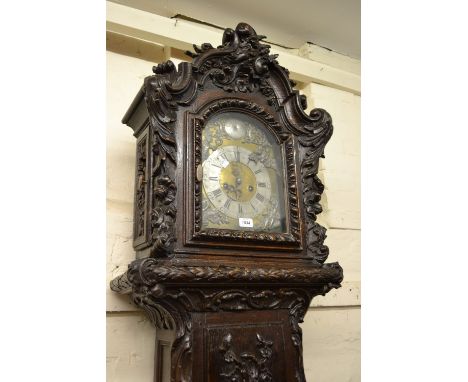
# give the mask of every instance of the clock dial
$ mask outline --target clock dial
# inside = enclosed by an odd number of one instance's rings
[[[256,120],[248,116],[238,113],[224,113],[207,122],[202,135],[202,169],[203,173],[202,210],[202,224],[204,228],[215,228],[239,230],[252,230],[274,232],[285,232],[283,186],[283,171],[280,147],[268,131]]]
[[[214,151],[203,164],[203,182],[205,192],[209,200],[217,210],[234,219],[242,218],[248,216],[253,216],[264,211],[268,206],[268,202],[271,197],[271,184],[267,168],[260,162],[255,162],[249,159],[253,152],[245,148],[237,146],[225,146]]]

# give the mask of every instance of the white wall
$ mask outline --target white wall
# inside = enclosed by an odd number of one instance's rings
[[[348,92],[317,84],[302,84],[302,92],[308,96],[309,109],[316,107],[324,108],[331,114],[334,124],[334,134],[326,148],[326,159],[322,160],[320,174],[325,186],[322,203],[324,210],[319,219],[320,223],[328,228],[328,237],[325,242],[330,248],[329,261],[339,261],[344,269],[344,280],[341,288],[315,298],[303,324],[304,342],[304,364],[308,380],[315,382],[356,382],[360,380],[360,97]],[[131,129],[119,122],[142,83],[143,78],[152,74],[151,69],[154,63],[138,58],[107,51],[107,281],[124,272],[127,266],[136,256],[132,248],[132,221],[135,142]],[[153,372],[154,337],[155,331],[144,316],[130,302],[128,297],[115,294],[107,287],[107,382],[152,382]],[[328,64],[356,73],[356,62],[336,54],[330,58],[323,54]],[[132,46],[122,43],[126,54],[134,48],[133,56],[146,56],[142,52],[143,46]],[[307,58],[310,52],[302,50],[298,53]],[[118,45],[113,39],[112,50],[118,51]]]

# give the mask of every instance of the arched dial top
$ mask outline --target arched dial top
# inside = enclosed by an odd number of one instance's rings
[[[281,148],[270,131],[258,120],[242,113],[229,111],[218,114],[210,118],[203,129],[202,136],[202,228],[208,228],[270,232],[286,232],[284,189],[284,169]]]

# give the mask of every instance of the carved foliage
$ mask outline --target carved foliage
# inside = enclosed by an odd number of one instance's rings
[[[233,282],[244,283],[248,282],[265,283],[309,283],[326,285],[329,289],[339,287],[343,277],[342,268],[336,263],[326,264],[320,267],[316,266],[290,267],[286,268],[257,266],[253,267],[220,265],[214,266],[203,265],[197,266],[180,266],[161,260],[147,258],[132,262],[129,268],[128,277],[131,283],[136,286],[141,286],[153,287],[161,283],[194,283]]]
[[[323,211],[320,202],[324,187],[317,175],[320,157],[324,157],[323,153],[326,144],[332,136],[333,129],[331,117],[325,110],[316,108],[310,112],[311,124],[305,126],[304,134],[298,137],[299,142],[302,147],[301,171],[303,187],[303,197],[306,215],[307,233],[307,254],[319,263],[324,263],[328,256],[329,252],[328,248],[324,243],[326,236],[326,229],[316,222],[317,215]]]
[[[291,327],[293,345],[295,346],[297,355],[297,364],[296,373],[295,377],[297,382],[306,382],[303,366],[303,357],[302,334],[302,330],[299,324],[302,323],[310,302],[307,305],[303,303],[303,301],[298,300],[295,304],[290,307],[289,312],[289,319]]]
[[[252,92],[258,90],[268,98],[271,105],[275,97],[273,89],[267,80],[271,65],[276,63],[276,55],[269,55],[269,45],[261,43],[265,36],[257,35],[254,29],[246,23],[239,23],[234,31],[229,28],[225,30],[221,46],[216,49],[210,44],[206,43],[198,47],[194,45],[195,53],[187,52],[185,53],[194,58],[193,63],[194,71],[199,74],[198,82],[202,86],[207,78],[211,79],[213,84],[229,92]]]
[[[146,213],[145,209],[146,205],[146,199],[147,193],[146,188],[148,175],[147,172],[147,148],[148,140],[147,133],[137,142],[136,163],[136,180],[135,178],[136,185],[135,189],[134,234],[134,240],[144,237],[146,232]]]
[[[224,365],[221,372],[221,381],[226,382],[238,381],[241,382],[273,382],[273,376],[271,372],[271,362],[273,341],[267,340],[257,333],[256,335],[257,347],[257,354],[244,352],[239,355],[235,353],[232,347],[232,334],[228,333],[223,339],[222,343],[219,348],[224,360]]]
[[[174,130],[178,105],[186,105],[190,103],[196,93],[196,87],[191,75],[190,65],[186,63],[182,64],[178,73],[170,60],[153,68],[155,75],[146,78],[144,84],[145,98],[148,110],[151,130],[151,213],[151,231],[149,243],[152,256],[166,256],[171,252],[175,237],[175,221],[177,208],[175,198],[177,189],[174,180],[176,161],[176,152],[177,148]]]
[[[128,279],[128,273],[126,272],[123,274],[118,276],[111,280],[110,285],[110,289],[115,292],[120,294],[124,294],[131,293],[132,289],[132,284]]]

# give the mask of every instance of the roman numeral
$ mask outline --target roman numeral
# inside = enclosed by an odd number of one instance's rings
[[[239,163],[240,159],[240,155],[238,147],[236,148],[235,157],[236,161],[238,161]]]
[[[227,199],[225,203],[224,202],[224,207],[227,209],[229,209],[229,207],[231,203],[231,199]]]
[[[214,196],[212,197],[218,197],[222,194],[222,190],[221,189],[217,189],[213,191],[210,193]]]
[[[262,182],[259,182],[258,185],[258,187],[262,187],[265,188],[266,187],[266,183]]]
[[[254,211],[258,211],[257,210],[255,207],[252,203],[251,201],[250,204]]]
[[[259,169],[253,173],[258,174],[263,171],[262,170],[262,169]]]
[[[229,162],[229,160],[227,158],[225,153],[221,153],[223,154],[220,154],[219,158],[220,156],[220,158],[225,160],[225,161]]]
[[[261,194],[256,194],[256,198],[261,202],[263,202],[265,199],[265,197]]]
[[[214,176],[210,177],[209,176],[209,180],[216,181],[218,181],[218,177],[212,177]]]
[[[242,205],[240,204],[238,204],[238,211],[240,215],[243,211]]]

